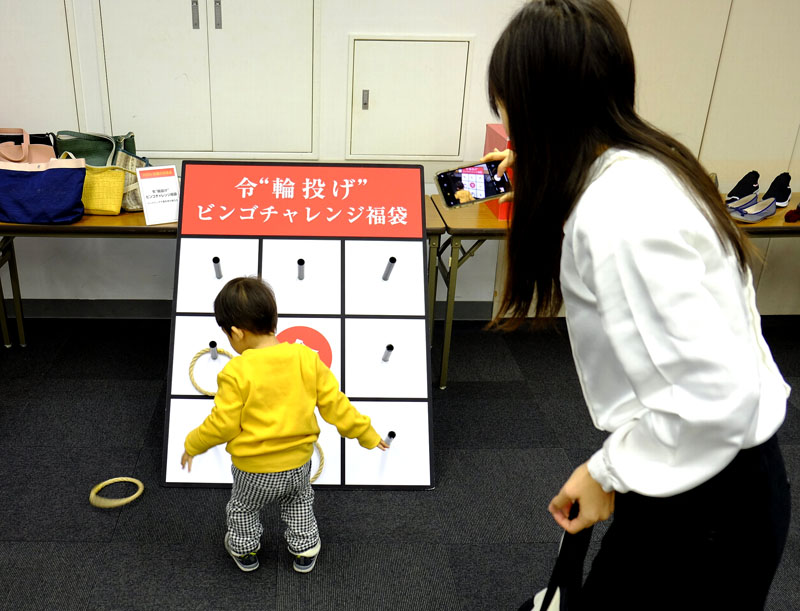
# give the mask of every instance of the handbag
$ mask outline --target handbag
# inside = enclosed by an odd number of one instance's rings
[[[575,534],[564,532],[562,536],[557,559],[547,586],[522,604],[517,611],[561,611],[574,610],[580,608],[580,597],[582,585],[584,563],[591,537],[593,527],[589,527]],[[574,502],[570,510],[570,519],[574,519],[579,513],[578,503]]]
[[[14,223],[61,224],[71,223],[79,220],[84,212],[82,197],[86,173],[84,159],[51,159],[46,162],[36,164],[5,162],[0,161],[0,221]]]
[[[83,188],[82,197],[85,215],[116,215],[120,214],[125,182],[125,177],[128,170],[121,167],[111,165],[95,166],[86,164],[86,176]],[[60,157],[63,159],[74,158],[72,153],[66,152]]]
[[[17,145],[23,144],[24,138],[24,130],[6,129],[0,129],[0,143],[7,142]],[[50,146],[55,152],[55,134],[52,132],[47,132],[43,133],[28,133],[30,144],[38,144]]]
[[[56,132],[56,152],[60,158],[66,152],[72,153],[75,157],[87,159],[87,165],[98,167],[112,164],[115,152],[119,149],[135,154],[135,143],[134,134],[130,132],[123,136],[110,136],[98,133],[87,133],[64,130]]]
[[[0,128],[0,133],[3,137],[0,143],[0,162],[37,163],[46,162],[56,157],[52,144],[35,143],[31,141],[31,137],[24,129],[16,128]]]
[[[114,159],[114,165],[123,168],[129,172],[125,174],[125,181],[122,199],[122,209],[128,212],[138,212],[143,210],[143,205],[141,193],[139,189],[138,178],[136,172],[136,168],[147,167],[151,165],[147,158],[139,157],[125,150],[117,150]]]

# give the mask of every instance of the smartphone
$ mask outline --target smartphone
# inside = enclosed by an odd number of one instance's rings
[[[455,207],[479,202],[499,197],[512,190],[511,185],[505,173],[499,180],[496,175],[500,161],[490,161],[483,163],[461,167],[437,173],[436,178],[437,187],[445,202],[448,207]]]

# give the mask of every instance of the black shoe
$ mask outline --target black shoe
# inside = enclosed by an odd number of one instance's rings
[[[319,541],[315,547],[302,553],[304,556],[290,550],[290,552],[294,557],[293,567],[296,572],[307,573],[313,570],[321,548],[321,544]],[[314,554],[312,555],[305,555],[307,554]]]
[[[772,182],[763,197],[764,201],[770,198],[775,198],[776,207],[786,207],[788,204],[791,197],[791,191],[790,184],[791,176],[787,171],[778,175]]]
[[[759,173],[754,170],[749,172],[736,184],[734,188],[729,191],[726,198],[726,204],[730,206],[739,200],[758,193],[759,187]]]
[[[240,555],[235,554],[232,550],[229,543],[230,533],[226,532],[224,539],[224,544],[225,548],[229,554],[234,560],[239,568],[243,571],[248,572],[256,570],[259,566],[259,562],[256,551]]]

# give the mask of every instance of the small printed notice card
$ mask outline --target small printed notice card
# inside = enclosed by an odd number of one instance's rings
[[[179,184],[175,166],[152,167],[136,168],[139,187],[141,193],[146,225],[155,225],[174,222],[178,222],[179,194]]]

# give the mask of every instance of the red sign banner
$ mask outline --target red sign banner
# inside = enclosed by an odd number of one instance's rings
[[[424,234],[422,168],[418,166],[378,166],[313,164],[305,165],[214,163],[184,162],[180,228],[181,235],[267,236],[423,238]]]

